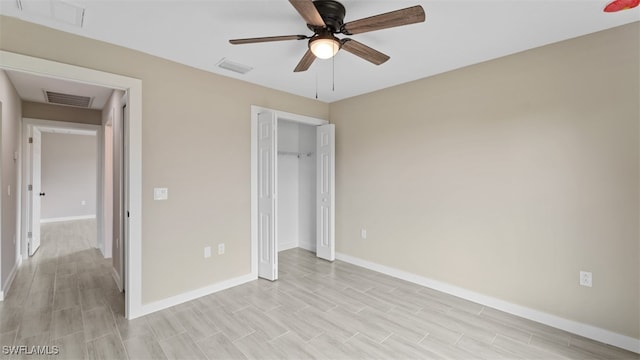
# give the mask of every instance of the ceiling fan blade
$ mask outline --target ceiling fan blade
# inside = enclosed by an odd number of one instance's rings
[[[368,61],[376,65],[380,65],[390,59],[389,56],[374,49],[359,42],[352,39],[343,39],[341,49],[342,49]]]
[[[319,27],[325,27],[325,23],[320,14],[317,10],[312,0],[289,0],[289,1],[308,24]]]
[[[294,72],[299,72],[306,71],[312,64],[316,58],[314,54],[308,49],[294,70]]]
[[[269,42],[277,41],[294,40],[304,40],[309,38],[304,35],[289,35],[287,36],[280,36],[260,37],[256,38],[234,39],[228,41],[233,45],[244,44],[256,43]]]
[[[341,32],[347,35],[352,35],[389,28],[417,23],[425,21],[426,16],[423,8],[419,5],[374,16],[373,16],[345,23],[342,27]]]

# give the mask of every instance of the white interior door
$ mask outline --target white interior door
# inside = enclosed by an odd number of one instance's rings
[[[29,245],[28,250],[29,256],[34,256],[40,245],[40,225],[41,197],[45,194],[41,188],[41,131],[37,128],[32,128],[31,145],[31,189],[30,193],[31,199],[30,203],[31,205],[30,214]]]
[[[316,253],[317,257],[331,261],[335,261],[335,125],[330,124],[317,127],[317,180],[316,184],[317,188],[317,209],[316,213],[317,219]]]
[[[277,243],[276,200],[277,178],[276,174],[277,164],[277,118],[274,112],[264,111],[258,114],[257,134],[258,138],[258,227],[257,231],[258,243],[258,276],[272,281],[277,279],[278,275]]]

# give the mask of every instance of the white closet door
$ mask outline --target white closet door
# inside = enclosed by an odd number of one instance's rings
[[[316,256],[331,261],[335,260],[335,125],[329,124],[317,127],[317,180],[316,184],[317,188],[317,217]]]
[[[41,188],[41,131],[37,128],[32,128],[31,159],[31,180],[32,190],[30,191],[31,197],[30,231],[29,246],[28,252],[29,256],[33,256],[39,248],[40,244],[40,225],[41,203],[41,197],[45,194]]]
[[[276,174],[277,164],[277,119],[274,113],[266,111],[258,114],[258,213],[258,276],[272,281],[277,279],[278,273],[277,245],[276,200],[277,178]]]

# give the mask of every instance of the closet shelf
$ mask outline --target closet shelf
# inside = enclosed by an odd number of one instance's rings
[[[293,156],[295,156],[299,158],[304,157],[311,157],[313,153],[311,152],[304,153],[294,152],[278,151],[278,155]]]

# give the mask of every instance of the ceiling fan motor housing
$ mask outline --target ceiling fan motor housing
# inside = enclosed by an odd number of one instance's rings
[[[315,0],[313,3],[325,23],[327,30],[331,33],[337,33],[341,31],[341,28],[344,23],[344,18],[346,14],[346,9],[340,2],[332,0]],[[321,33],[323,29],[312,25],[308,25],[309,29],[317,33]]]

